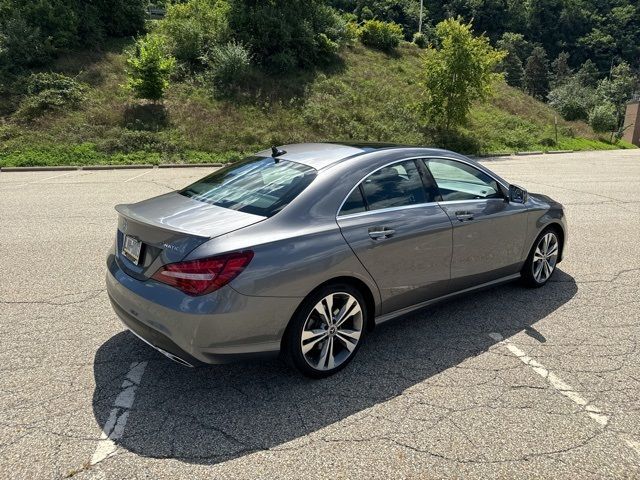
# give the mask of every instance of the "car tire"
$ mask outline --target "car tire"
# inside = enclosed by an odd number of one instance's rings
[[[366,330],[367,308],[363,295],[359,290],[348,284],[331,284],[312,293],[303,302],[294,315],[286,331],[284,350],[288,361],[304,375],[313,378],[325,378],[341,370],[351,362],[363,342]]]
[[[523,283],[530,288],[538,288],[544,286],[549,280],[555,271],[560,251],[562,247],[560,234],[556,228],[551,227],[544,229],[536,239],[529,254],[521,272]]]

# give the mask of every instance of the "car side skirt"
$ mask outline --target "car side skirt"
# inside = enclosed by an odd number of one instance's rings
[[[375,320],[376,325],[380,324],[422,308],[462,295],[483,289],[514,281],[521,277],[520,272],[503,277],[475,286],[454,292],[432,299],[392,312],[376,317]]]

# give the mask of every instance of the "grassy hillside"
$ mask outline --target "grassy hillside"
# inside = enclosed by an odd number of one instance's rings
[[[360,140],[443,146],[467,153],[510,152],[526,150],[573,149],[607,149],[630,145],[612,145],[597,137],[585,123],[559,121],[558,144],[554,143],[554,110],[503,83],[497,86],[495,95],[488,104],[474,106],[469,124],[454,135],[443,137],[424,127],[410,105],[419,99],[420,89],[417,78],[421,67],[420,50],[408,43],[391,56],[359,46],[345,51],[339,64],[326,71],[307,72],[279,77],[267,77],[257,72],[231,97],[219,98],[204,82],[175,80],[163,105],[144,104],[133,99],[123,87],[125,80],[123,48],[127,45],[121,42],[112,45],[106,52],[69,55],[58,60],[53,70],[74,75],[89,85],[88,98],[78,111],[51,113],[22,123],[10,112],[19,98],[3,98],[0,103],[0,165],[93,164],[228,161],[273,144],[304,141]]]

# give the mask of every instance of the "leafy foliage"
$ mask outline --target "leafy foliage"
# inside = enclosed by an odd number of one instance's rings
[[[591,87],[585,86],[581,84],[580,80],[577,76],[571,78],[567,81],[551,90],[548,96],[549,104],[558,111],[565,120],[588,120],[589,114],[596,102],[595,90]]]
[[[474,37],[470,24],[462,23],[458,20],[450,19],[437,24],[436,33],[441,45],[440,49],[430,48],[425,57],[423,75],[425,98],[420,107],[426,122],[448,130],[465,122],[473,101],[486,98],[491,91],[492,84],[498,75],[493,73],[496,66],[504,57],[505,53],[492,48],[487,37]]]
[[[229,41],[231,37],[228,21],[230,6],[228,2],[223,0],[191,0],[185,3],[177,3],[169,5],[167,11],[165,19],[159,22],[156,32],[166,37],[169,48],[176,59],[191,68],[199,66],[204,53],[217,45],[223,44]]]
[[[246,47],[239,43],[233,41],[226,44],[214,47],[204,58],[204,62],[207,67],[207,73],[213,84],[219,89],[226,90],[233,86],[234,83],[241,82],[247,75],[250,69],[251,61],[252,56]]]
[[[157,35],[147,35],[136,42],[135,52],[131,53],[127,59],[128,86],[134,93],[139,98],[155,101],[161,100],[169,84],[169,77],[175,66],[175,59],[167,54],[163,38]]]
[[[525,70],[525,84],[527,92],[534,97],[541,100],[545,99],[549,90],[549,75],[548,62],[545,50],[538,46],[533,49],[531,54],[527,60]]]
[[[617,119],[620,123],[624,117],[625,109],[625,103],[632,95],[637,86],[638,80],[632,73],[629,64],[624,62],[612,68],[609,78],[606,78],[600,81],[596,90],[596,95],[602,104],[610,103],[615,106]]]
[[[364,21],[376,19],[388,22],[392,22],[401,26],[407,36],[406,39],[410,41],[412,32],[416,32],[418,28],[420,7],[418,1],[412,0],[333,0],[329,2],[335,7],[343,11],[352,12],[359,21]]]
[[[383,51],[390,51],[397,47],[403,38],[402,28],[398,25],[394,23],[375,20],[366,20],[359,31],[359,37],[363,44]]]
[[[614,104],[607,102],[606,103],[596,106],[591,112],[589,116],[589,123],[593,130],[600,133],[613,133],[618,127],[618,121],[616,107]]]
[[[229,17],[229,24],[234,34],[235,39],[250,49],[258,62],[272,72],[281,72],[290,71],[298,67],[305,68],[324,63],[332,59],[340,44],[344,44],[348,37],[347,22],[321,0],[230,0],[231,7]]]
[[[561,85],[567,81],[571,75],[572,71],[569,65],[569,60],[570,58],[568,52],[561,52],[555,60],[551,63],[553,85]]]
[[[132,35],[144,28],[146,0],[97,0],[90,2],[80,0],[0,0],[0,29],[3,45],[0,60],[4,60],[5,69],[16,70],[27,67],[42,65],[59,54],[81,46],[101,44],[106,36],[119,36]]]
[[[426,48],[428,45],[428,40],[427,36],[423,33],[415,33],[413,37],[413,43],[420,48]]]
[[[505,79],[508,85],[522,89],[524,86],[524,68],[521,60],[515,52],[508,51],[502,63],[502,70],[504,73]]]
[[[22,119],[32,119],[46,112],[67,109],[65,108],[73,109],[79,107],[86,97],[86,86],[80,83],[75,79],[61,74],[53,73],[38,73],[30,76],[27,82],[27,95],[20,105],[16,115]]]

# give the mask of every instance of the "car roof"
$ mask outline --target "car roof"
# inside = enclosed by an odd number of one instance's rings
[[[398,150],[405,149],[414,151],[417,149],[421,150],[426,155],[440,155],[444,154],[457,155],[453,153],[445,150],[388,143],[362,142],[343,142],[339,143],[308,143],[290,144],[278,146],[278,150],[283,150],[287,153],[282,154],[277,158],[304,164],[319,170],[341,161],[379,150]],[[272,155],[271,149],[258,152],[256,156],[268,157]]]

